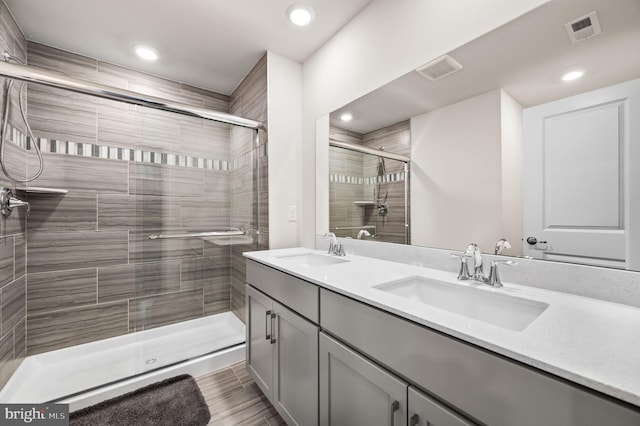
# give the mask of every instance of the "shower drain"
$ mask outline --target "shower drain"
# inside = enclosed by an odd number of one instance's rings
[[[146,359],[145,364],[149,365],[152,364],[153,364],[157,362],[157,359],[155,358],[151,358],[147,360]]]

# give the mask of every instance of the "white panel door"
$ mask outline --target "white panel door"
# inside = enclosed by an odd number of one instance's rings
[[[524,231],[523,254],[530,257],[596,265],[638,269],[638,256],[632,242],[637,232],[640,200],[638,174],[640,167],[640,118],[640,79],[627,82],[553,102],[526,109],[523,114],[524,132],[523,163],[524,179]]]

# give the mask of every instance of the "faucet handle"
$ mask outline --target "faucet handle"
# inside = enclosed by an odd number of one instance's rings
[[[451,252],[450,254],[452,258],[456,258],[465,259],[465,260],[471,257],[472,256],[464,252]]]
[[[472,278],[470,272],[469,274],[467,259],[471,257],[471,256],[465,253],[454,252],[451,253],[451,257],[459,258],[461,262],[459,272],[457,279],[460,280],[467,280]]]
[[[337,243],[334,249],[334,254],[338,256],[346,256],[345,246],[346,244],[346,240],[345,242],[344,240]]]
[[[30,206],[29,202],[24,201],[14,197],[12,190],[8,188],[0,187],[0,211],[2,215],[6,217],[10,215],[13,209],[17,207],[26,207],[27,216],[30,212]]]
[[[486,283],[494,287],[503,287],[499,274],[498,269],[498,264],[502,264],[511,266],[515,266],[518,263],[510,260],[503,261],[497,260],[493,260],[495,261],[491,261],[491,264],[489,276]]]

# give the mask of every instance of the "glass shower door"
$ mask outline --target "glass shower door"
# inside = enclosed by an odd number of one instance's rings
[[[130,332],[145,331],[136,338],[143,343],[137,356],[144,371],[207,354],[237,343],[238,330],[244,317],[244,251],[257,250],[257,156],[254,147],[255,130],[139,107],[140,139],[130,165],[129,196],[135,206],[135,218],[130,234],[130,266],[134,271],[134,297],[129,300],[130,314]],[[183,336],[165,346],[164,333],[174,331]],[[224,323],[232,322],[226,329]]]

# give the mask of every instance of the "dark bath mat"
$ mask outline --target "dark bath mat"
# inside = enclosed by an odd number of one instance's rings
[[[208,407],[200,390],[194,378],[189,375],[180,375],[141,388],[131,392],[74,412],[70,413],[70,426],[197,426],[206,426],[211,417]]]

